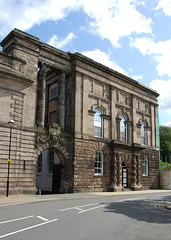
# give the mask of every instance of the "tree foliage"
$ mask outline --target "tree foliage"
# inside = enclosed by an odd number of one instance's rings
[[[167,159],[169,160],[169,155],[171,155],[171,128],[166,126],[160,126],[160,145],[162,160],[165,161],[167,155]]]

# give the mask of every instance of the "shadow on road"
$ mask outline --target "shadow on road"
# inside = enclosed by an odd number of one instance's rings
[[[159,223],[163,224],[166,223],[170,224],[171,222],[171,210],[168,210],[164,208],[164,203],[169,202],[171,202],[171,197],[169,196],[165,197],[161,200],[153,200],[149,199],[143,200],[129,200],[122,202],[112,202],[107,205],[106,206],[106,211],[104,212],[109,212],[118,214],[122,214],[134,219],[136,219],[140,221],[145,221],[151,223]]]

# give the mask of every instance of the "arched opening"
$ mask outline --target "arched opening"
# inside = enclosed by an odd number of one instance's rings
[[[121,164],[122,168],[122,186],[123,188],[127,188],[128,186],[128,182],[127,171],[127,167],[125,163],[126,162],[122,162],[122,166]]]
[[[61,176],[63,175],[61,172],[61,162],[60,158],[58,154],[52,150],[44,150],[38,157],[37,161],[36,178],[36,186],[39,193],[44,194],[53,193],[55,194],[64,192],[62,191],[61,180]]]

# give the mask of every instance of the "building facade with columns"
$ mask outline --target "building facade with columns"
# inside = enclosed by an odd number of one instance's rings
[[[9,138],[10,130],[7,123],[11,119],[15,121],[15,125],[12,130],[11,147],[11,157],[9,181],[9,193],[18,193],[42,191],[56,193],[92,191],[120,191],[125,188],[136,190],[152,188],[159,188],[159,162],[157,98],[158,94],[153,90],[128,77],[94,61],[78,53],[67,53],[41,42],[38,38],[14,28],[1,43],[3,49],[0,53],[0,101],[1,105],[0,134],[1,138],[0,147],[0,194],[5,193],[6,187],[8,157],[9,151]]]

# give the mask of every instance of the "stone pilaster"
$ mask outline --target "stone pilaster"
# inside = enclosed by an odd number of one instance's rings
[[[140,156],[137,156],[137,190],[141,190],[142,189],[141,178],[140,162]]]
[[[113,174],[113,180],[111,186],[115,192],[116,190],[117,192],[117,156],[118,155],[114,154],[113,167],[114,167],[113,170],[114,171]]]
[[[40,69],[38,74],[38,78],[37,95],[37,106],[36,117],[36,121],[37,125],[42,126],[44,126],[45,116],[45,102],[46,86],[46,66],[45,64],[41,64]]]
[[[64,73],[63,72],[60,76],[58,86],[58,118],[59,126],[62,128],[66,127],[65,126],[65,87],[66,77]]]
[[[122,173],[122,166],[121,168],[122,160],[122,155],[121,154],[117,154],[117,161],[116,159],[117,163],[117,172],[116,170],[117,174],[116,176],[118,177],[116,178],[117,180],[117,184],[114,188],[114,191],[121,191],[122,189],[122,183],[121,185],[122,175],[121,177]],[[116,179],[115,181],[116,183]]]
[[[133,188],[135,190],[137,186],[137,159],[135,155],[134,154],[133,159],[132,174],[132,183],[131,188]]]

